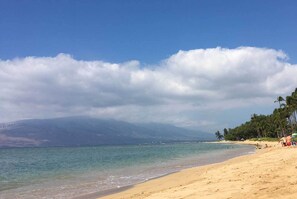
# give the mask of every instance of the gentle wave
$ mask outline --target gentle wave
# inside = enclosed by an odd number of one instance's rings
[[[253,151],[253,147],[228,144],[200,143],[178,143],[174,144],[150,145],[116,146],[79,147],[65,148],[61,147],[51,148],[42,148],[0,149],[0,180],[0,198],[10,199],[11,198],[73,198],[78,196],[85,195],[128,186],[172,173],[187,168],[222,161],[237,156],[247,154]]]

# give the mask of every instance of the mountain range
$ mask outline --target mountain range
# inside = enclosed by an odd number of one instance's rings
[[[202,132],[190,130],[166,124],[152,123],[138,124],[140,123],[130,123],[122,121],[110,120],[87,117],[67,117],[63,118],[22,120],[14,122],[0,124],[0,147],[39,147],[62,146],[82,146],[105,145],[145,144],[167,142],[190,141],[200,141],[213,140],[215,139],[214,135]]]

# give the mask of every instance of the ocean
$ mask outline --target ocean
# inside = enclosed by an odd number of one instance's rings
[[[224,144],[195,142],[191,143],[179,143],[144,145],[108,146],[80,147],[62,147],[40,148],[14,148],[0,149],[0,199],[11,199],[20,198],[24,199],[71,198],[91,198],[109,191],[115,191],[127,186],[139,183],[188,168],[222,161],[234,157],[254,152],[254,147],[243,145]]]

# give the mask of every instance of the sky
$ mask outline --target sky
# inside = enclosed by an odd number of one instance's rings
[[[158,122],[211,132],[225,128],[232,128],[250,119],[251,114],[270,114],[277,105],[273,102],[277,97],[289,95],[297,86],[297,25],[297,2],[293,0],[253,0],[249,1],[221,0],[102,0],[98,1],[54,0],[43,1],[39,0],[0,0],[0,122],[5,122],[23,119],[60,117],[76,115],[87,115],[95,117],[116,119],[131,122]]]

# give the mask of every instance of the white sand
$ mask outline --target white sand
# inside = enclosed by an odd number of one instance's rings
[[[125,191],[104,197],[104,199],[143,199],[160,199],[164,198],[177,199],[187,198],[191,199],[204,198],[221,199],[226,198],[242,198],[246,199],[253,198],[297,198],[297,147],[280,147],[280,144],[276,142],[258,142],[247,141],[238,143],[243,144],[257,144],[261,148],[255,154],[239,157],[220,163],[184,170],[180,172],[156,179],[137,185]]]

